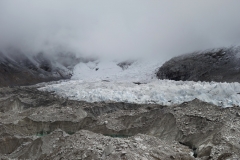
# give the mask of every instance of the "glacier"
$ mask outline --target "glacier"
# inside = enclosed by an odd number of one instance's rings
[[[240,106],[240,83],[227,83],[205,82],[181,81],[161,80],[157,80],[144,84],[139,85],[131,82],[115,82],[95,81],[89,82],[81,80],[71,80],[69,81],[48,85],[39,88],[39,90],[52,92],[53,90],[57,95],[74,100],[93,102],[99,102],[103,101],[108,102],[112,101],[117,102],[137,103],[141,104],[150,103],[155,103],[165,105],[172,105],[190,101],[196,98],[200,100],[214,104],[218,106],[225,107]]]
[[[38,86],[38,90],[53,92],[58,95],[73,100],[95,102],[122,102],[144,104],[154,103],[164,105],[172,105],[190,101],[197,98],[197,99],[223,107],[240,106],[240,84],[236,82],[234,83],[201,82],[185,81],[161,80],[157,79],[155,74],[158,66],[161,66],[162,62],[154,60],[144,60],[135,62],[125,70],[121,69],[117,64],[119,62],[107,61],[100,61],[85,63],[81,63],[76,66],[74,70],[74,74],[71,80],[60,81],[52,83],[47,83]]]

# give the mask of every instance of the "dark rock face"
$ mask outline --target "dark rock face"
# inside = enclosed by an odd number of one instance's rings
[[[167,79],[179,81],[179,80],[188,81],[205,81],[228,82],[240,82],[240,47],[234,47],[230,48],[225,48],[214,50],[207,51],[203,52],[198,52],[177,57],[173,58],[165,63],[162,67],[160,67],[157,73],[157,77],[160,79]]]
[[[4,54],[0,52],[0,87],[13,86],[25,85],[29,85],[42,82],[63,79],[67,79],[71,77],[71,69],[68,69],[67,67],[60,63],[50,58],[46,55],[42,53],[40,53],[34,56],[28,56],[23,53],[22,53],[18,51],[12,50]]]
[[[118,66],[122,68],[124,71],[126,69],[133,64],[134,61],[125,61],[118,63]]]

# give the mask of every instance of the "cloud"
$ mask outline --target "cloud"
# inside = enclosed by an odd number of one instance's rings
[[[99,1],[95,0],[73,0],[69,1],[65,0],[60,1],[56,0],[36,1],[20,0],[16,1],[10,0],[2,0],[0,3],[0,48],[2,49],[11,46],[18,48],[27,53],[34,53],[42,51],[51,54],[58,52],[73,52],[78,54],[87,55],[121,57],[148,56],[150,55],[159,56],[163,59],[167,59],[177,55],[198,50],[202,50],[210,48],[231,46],[240,44],[240,22],[239,18],[240,12],[240,1],[234,0],[216,0],[184,0],[180,1],[174,0],[163,0],[159,1],[155,0],[103,0]]]

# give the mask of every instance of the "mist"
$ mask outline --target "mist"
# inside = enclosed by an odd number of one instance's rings
[[[41,52],[51,55],[61,52],[70,52],[82,56],[113,57],[124,57],[128,58],[154,56],[166,60],[174,56],[199,50],[203,50],[211,48],[226,47],[240,44],[240,21],[239,17],[240,13],[240,1],[236,0],[183,0],[179,1],[175,0],[130,0],[103,0],[99,1],[95,0],[74,0],[68,1],[50,0],[38,1],[20,0],[16,1],[10,0],[0,0],[0,49],[3,53],[6,48],[13,47],[19,49],[23,52],[29,54],[35,54]]]

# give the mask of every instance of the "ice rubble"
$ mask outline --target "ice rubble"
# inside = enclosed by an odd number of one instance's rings
[[[203,101],[215,104],[216,105],[224,107],[230,107],[236,105],[240,105],[240,84],[238,83],[197,82],[188,81],[186,82],[180,81],[160,80],[156,80],[149,83],[138,85],[131,82],[121,82],[111,81],[113,82],[95,81],[89,82],[81,80],[71,80],[66,82],[62,82],[58,84],[47,85],[47,86],[40,88],[40,90],[49,91],[53,91],[57,94],[64,97],[75,100],[81,100],[90,102],[107,101],[125,102],[134,103],[154,103],[166,105],[177,104],[193,100],[193,99],[197,98]]]

